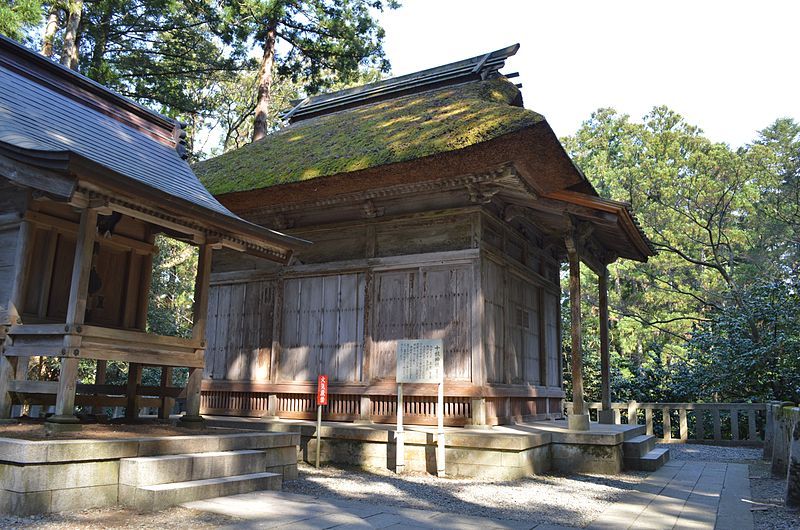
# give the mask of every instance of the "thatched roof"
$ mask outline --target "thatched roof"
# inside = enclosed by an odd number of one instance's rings
[[[240,149],[197,164],[194,168],[201,181],[215,195],[259,189],[411,160],[461,149],[530,127],[544,120],[543,116],[521,107],[521,96],[515,85],[503,77],[482,81],[473,81],[360,106],[296,122]]]

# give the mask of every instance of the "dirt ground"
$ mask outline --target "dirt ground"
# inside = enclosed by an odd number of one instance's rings
[[[30,440],[68,439],[112,439],[144,437],[198,435],[219,434],[223,433],[228,434],[240,432],[253,432],[240,430],[208,428],[199,430],[180,427],[166,421],[160,422],[150,422],[134,424],[106,423],[94,423],[82,425],[80,430],[72,432],[51,433],[47,432],[43,420],[35,419],[25,419],[12,423],[0,424],[0,437]]]

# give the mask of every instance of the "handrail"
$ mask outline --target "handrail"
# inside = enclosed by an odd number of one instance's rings
[[[611,404],[615,424],[640,424],[645,426],[646,434],[655,436],[663,443],[703,443],[727,445],[763,445],[766,420],[766,403],[642,403],[631,401],[626,403],[618,402]],[[597,412],[603,409],[602,403],[592,402],[586,404],[591,416],[597,419]],[[572,404],[565,401],[564,408],[566,415],[572,411]]]

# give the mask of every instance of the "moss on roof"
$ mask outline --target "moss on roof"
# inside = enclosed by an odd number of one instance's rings
[[[531,126],[543,120],[542,116],[532,111],[512,105],[519,92],[517,87],[504,78],[472,82],[392,99],[298,122],[277,131],[261,140],[196,165],[194,170],[205,186],[214,194],[246,191],[410,160],[463,148]]]

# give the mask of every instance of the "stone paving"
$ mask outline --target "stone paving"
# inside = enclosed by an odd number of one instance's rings
[[[750,511],[750,487],[747,465],[709,462],[676,461],[669,463],[646,478],[622,501],[612,504],[586,528],[593,530],[616,529],[671,529],[752,530],[754,517]],[[245,520],[228,528],[237,529],[270,529],[274,528],[309,529],[340,528],[477,529],[507,529],[568,530],[569,527],[547,524],[534,525],[529,522],[466,516],[450,513],[371,504],[367,502],[329,499],[279,492],[257,492],[188,503],[183,507],[241,518]]]

